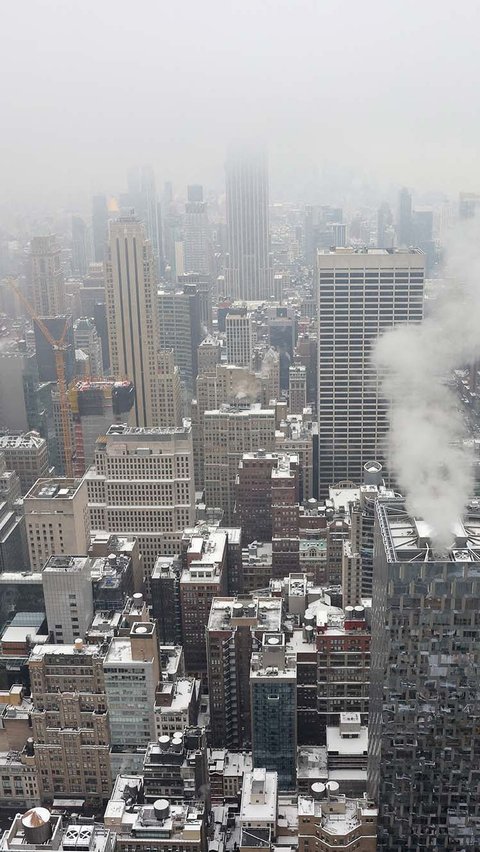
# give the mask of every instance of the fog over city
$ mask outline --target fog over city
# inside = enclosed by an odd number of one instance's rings
[[[477,38],[480,22],[480,7],[475,0],[454,3],[449,0],[340,2],[331,0],[186,0],[180,4],[146,0],[133,4],[124,0],[29,0],[2,4],[0,64],[3,82],[0,92],[0,179],[2,208],[21,203],[57,203],[72,207],[88,206],[92,192],[115,192],[131,162],[152,162],[160,181],[168,179],[184,184],[200,179],[216,192],[222,189],[225,145],[242,134],[260,136],[268,143],[273,197],[317,202],[320,192],[331,202],[335,193],[347,198],[381,197],[400,185],[415,186],[418,193],[441,190],[454,193],[478,179],[478,136],[479,132]]]

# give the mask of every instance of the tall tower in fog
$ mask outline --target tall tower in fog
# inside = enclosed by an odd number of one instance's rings
[[[133,215],[126,215],[110,223],[109,243],[107,253],[105,290],[112,376],[118,378],[127,377],[134,383],[136,394],[134,410],[135,426],[156,426],[159,421],[159,406],[157,376],[157,303],[155,265],[151,243],[146,237],[144,225]]]
[[[229,294],[238,299],[253,300],[263,299],[271,295],[273,279],[270,267],[269,246],[269,201],[268,172],[266,155],[262,150],[232,150],[226,160],[226,203],[228,242],[228,255],[226,273]]]
[[[33,237],[31,242],[30,265],[30,300],[37,314],[43,317],[56,317],[65,313],[65,290],[64,277],[61,262],[61,250],[55,235]]]

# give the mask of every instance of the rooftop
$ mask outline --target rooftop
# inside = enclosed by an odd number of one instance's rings
[[[213,599],[208,622],[208,630],[234,630],[237,626],[250,625],[257,631],[280,631],[282,622],[282,600],[278,598],[249,596],[238,597],[218,597]]]
[[[91,559],[87,556],[72,556],[60,555],[58,556],[51,556],[43,567],[43,573],[48,574],[52,573],[56,574],[73,573],[79,573],[85,571],[90,571],[91,565]]]
[[[191,431],[191,428],[186,426],[170,427],[144,427],[130,426],[126,424],[115,424],[110,426],[106,434],[108,438],[115,438],[121,436],[122,440],[136,441],[143,438],[150,440],[170,440],[174,437],[179,438],[187,438]]]
[[[468,505],[463,520],[459,519],[451,528],[451,545],[441,554],[435,551],[432,542],[432,530],[425,522],[410,515],[402,504],[392,505],[377,503],[378,520],[388,562],[437,561],[442,562],[473,563],[480,562],[480,500],[472,499]],[[480,566],[475,566],[475,571],[480,570]]]
[[[46,445],[45,439],[41,437],[39,433],[34,431],[24,432],[26,433],[14,434],[0,434],[0,449],[26,449],[39,448]]]
[[[82,484],[82,480],[59,477],[60,478],[39,478],[25,496],[25,500],[31,499],[51,501],[53,499],[63,500],[67,499],[71,499],[76,495]]]
[[[270,772],[260,768],[256,768],[251,772],[246,772],[243,781],[240,812],[240,823],[252,822],[269,823],[276,822],[278,789],[278,776],[276,772]]]

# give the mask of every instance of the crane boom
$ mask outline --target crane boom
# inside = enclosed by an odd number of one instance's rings
[[[59,397],[64,456],[64,462],[66,477],[73,478],[73,458],[68,399],[65,369],[65,353],[69,346],[65,342],[68,327],[68,319],[66,319],[64,328],[60,339],[56,340],[28,300],[17,286],[14,280],[10,279],[9,284],[22,303],[31,319],[35,322],[45,338],[52,348],[54,353],[57,382]]]

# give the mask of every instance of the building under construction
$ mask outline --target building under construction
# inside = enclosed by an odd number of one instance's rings
[[[134,403],[135,393],[133,384],[128,380],[120,381],[87,379],[73,381],[68,389],[73,455],[74,476],[81,476],[94,461],[95,443],[98,437],[105,434],[111,425],[117,422],[125,422]],[[55,424],[60,450],[60,459],[64,460],[60,414],[58,396],[54,401]]]

